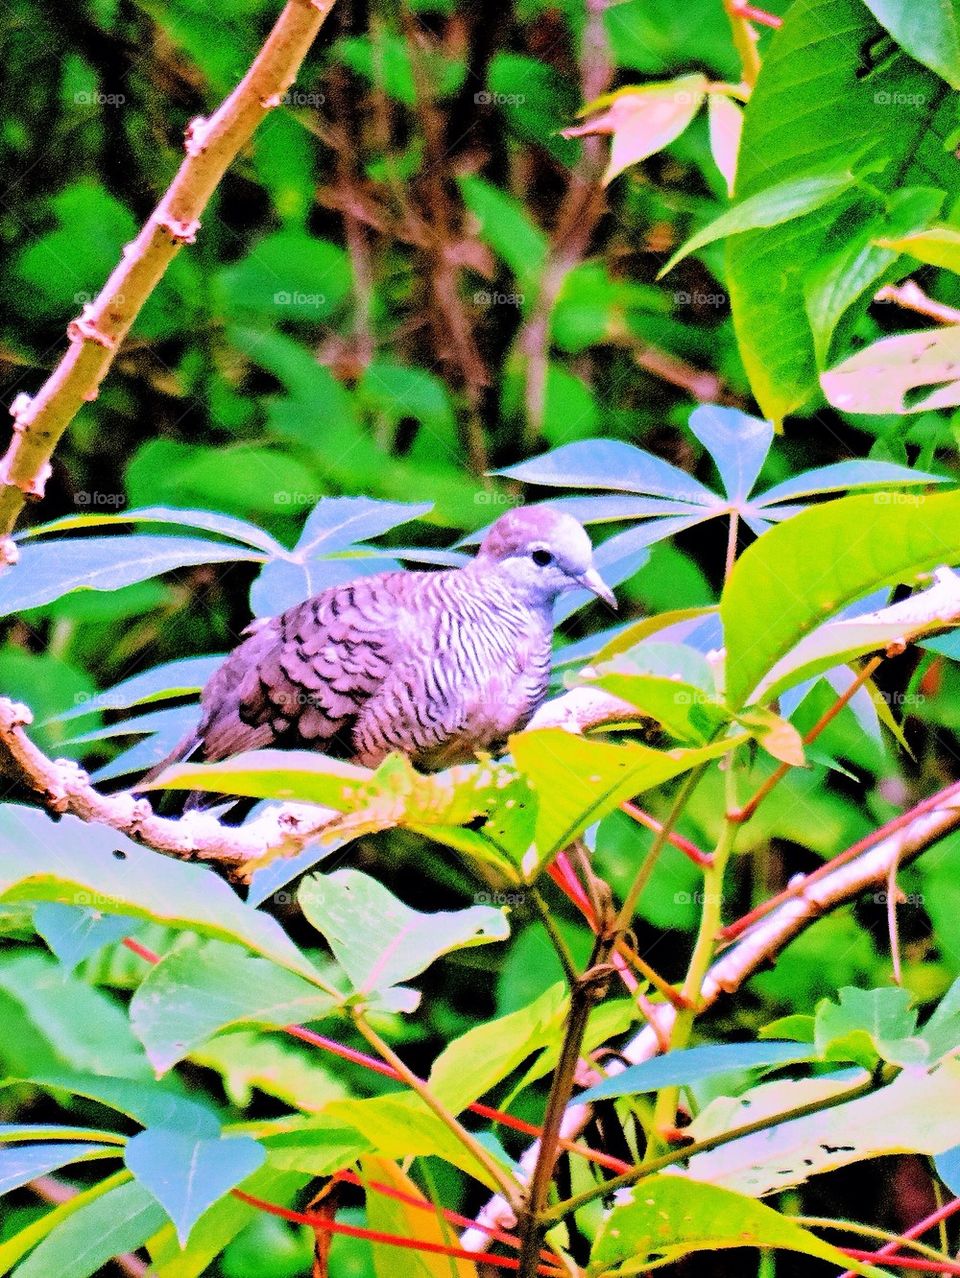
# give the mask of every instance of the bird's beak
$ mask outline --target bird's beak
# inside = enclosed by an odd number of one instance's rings
[[[614,593],[607,585],[595,568],[592,568],[576,579],[579,584],[585,587],[596,595],[606,603],[614,610],[618,610],[618,604]]]

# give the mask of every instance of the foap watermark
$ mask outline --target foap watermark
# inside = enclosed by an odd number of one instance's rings
[[[872,497],[876,505],[918,507],[925,504],[926,496],[921,493],[906,491],[888,491],[875,493]]]
[[[326,298],[324,294],[282,290],[274,293],[273,301],[276,306],[322,306],[326,304]]]
[[[280,105],[296,107],[322,107],[327,99],[324,93],[313,91],[307,91],[293,88],[278,96]]]
[[[523,505],[524,501],[523,497],[495,490],[482,490],[475,493],[473,500],[474,504],[502,508],[510,508]]]
[[[924,894],[919,892],[906,893],[898,889],[892,895],[886,890],[879,890],[869,895],[867,899],[877,905],[886,905],[891,902],[896,905],[904,905],[920,907],[924,905]]]
[[[927,100],[924,94],[884,91],[878,91],[874,93],[873,100],[876,105],[883,106],[889,106],[919,108],[925,104]]]
[[[473,899],[475,904],[483,905],[515,907],[523,904],[526,898],[526,893],[515,891],[492,890],[476,892]]]
[[[289,490],[275,490],[273,497],[274,504],[278,506],[301,507],[307,506],[312,507],[316,505],[325,494],[313,493]]]
[[[123,106],[127,100],[125,95],[121,93],[104,93],[97,90],[85,90],[76,92],[73,96],[74,104],[84,106]]]
[[[721,291],[713,292],[677,290],[673,294],[673,301],[675,306],[685,306],[689,305],[702,307],[707,306],[719,307],[724,306],[728,303],[728,295]]]
[[[481,289],[476,291],[473,296],[473,303],[477,306],[486,306],[503,305],[521,307],[525,301],[525,294],[517,292],[501,292]]]
[[[125,494],[116,492],[107,492],[96,490],[82,490],[75,493],[73,499],[76,506],[86,508],[119,508],[125,506],[127,501]]]
[[[478,105],[511,106],[523,105],[526,101],[526,95],[515,93],[507,93],[483,90],[478,92],[474,95],[474,102]]]
[[[673,898],[674,904],[687,905],[695,905],[702,906],[708,904],[717,904],[723,901],[723,895],[699,890],[693,892],[681,891],[674,894]]]
[[[92,304],[96,299],[98,295],[90,292],[81,290],[76,292],[73,296],[73,301],[76,306],[84,306]],[[119,293],[117,294],[112,294],[110,299],[111,305],[124,303],[126,299],[124,294]]]

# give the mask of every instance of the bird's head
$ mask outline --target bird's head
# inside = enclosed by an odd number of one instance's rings
[[[516,507],[502,516],[490,527],[480,547],[476,561],[478,569],[496,565],[521,595],[534,600],[550,603],[559,595],[578,586],[588,588],[616,610],[616,598],[594,567],[592,545],[582,525],[573,516],[542,506]]]

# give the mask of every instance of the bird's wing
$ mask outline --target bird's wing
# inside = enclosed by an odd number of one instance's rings
[[[405,574],[386,574],[331,588],[261,625],[232,653],[209,682],[202,695],[203,715],[199,730],[206,760],[215,760],[276,743],[350,753],[349,732],[365,701],[376,692],[391,667],[394,629],[390,621],[398,606],[398,591],[391,579]]]

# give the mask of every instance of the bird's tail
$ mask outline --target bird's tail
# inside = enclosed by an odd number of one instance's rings
[[[134,793],[139,792],[142,788],[156,780],[171,765],[188,760],[202,743],[202,738],[196,729],[187,733],[163,759],[148,771],[132,789]],[[203,791],[192,791],[187,793],[183,805],[184,811],[203,806],[213,797]]]

